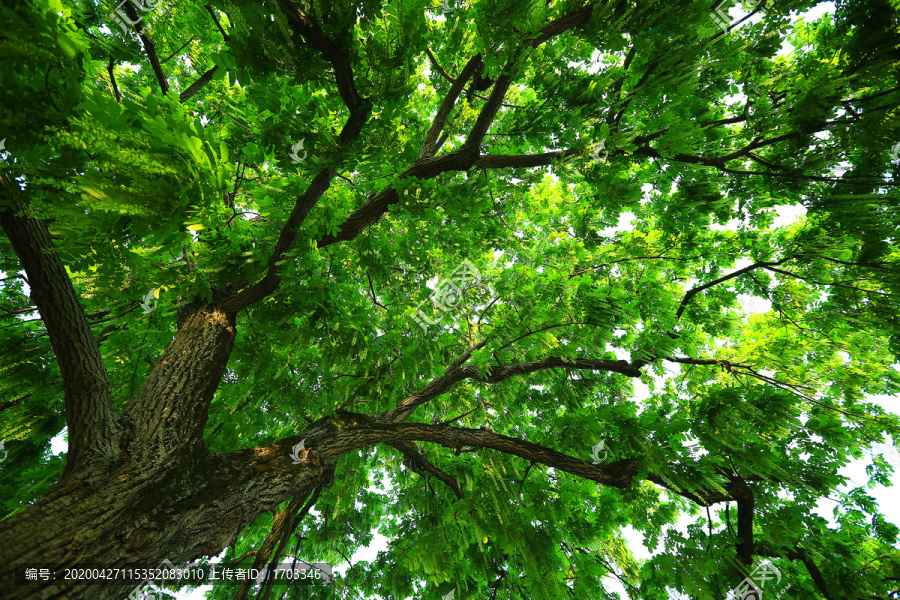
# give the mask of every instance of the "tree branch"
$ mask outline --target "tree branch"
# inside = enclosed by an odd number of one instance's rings
[[[476,156],[472,151],[462,148],[454,152],[437,157],[426,157],[416,161],[413,165],[397,177],[398,181],[411,177],[422,179],[430,179],[446,171],[464,171],[474,166],[479,168],[532,167],[549,165],[568,156],[584,153],[582,149],[572,149],[533,155],[494,155]],[[377,221],[386,213],[389,207],[399,201],[399,194],[389,185],[348,216],[338,228],[338,234],[324,236],[316,243],[319,249],[338,243],[352,240]]]
[[[321,52],[334,68],[335,81],[342,99],[352,115],[361,111],[363,107],[363,102],[357,91],[349,58],[341,48],[325,35],[321,28],[306,13],[301,10],[290,0],[278,0],[278,4],[291,22],[298,33]],[[341,136],[341,142],[348,142],[356,137],[345,137],[346,129]]]
[[[456,83],[456,79],[455,79],[445,70],[441,67],[436,58],[426,45],[425,51],[436,71],[449,81],[452,84]]]
[[[408,397],[402,401],[392,410],[382,414],[380,418],[386,421],[404,421],[419,406],[445,393],[462,380],[470,379],[488,384],[494,384],[514,376],[555,368],[617,372],[632,377],[641,377],[641,371],[625,361],[586,359],[565,359],[557,357],[549,357],[544,359],[511,365],[489,367],[484,375],[479,374],[479,368],[472,366],[456,369],[434,379],[419,392]]]
[[[112,397],[109,378],[87,318],[64,266],[55,251],[46,225],[41,221],[28,215],[26,207],[15,205],[10,209],[0,211],[0,222],[28,278],[31,297],[40,312],[62,374],[69,442],[66,472],[72,471],[87,451],[112,453],[115,433],[118,429],[111,406]]]
[[[437,143],[441,132],[445,126],[448,118],[465,85],[482,63],[480,53],[469,60],[458,78],[453,82],[438,111],[420,147],[419,158],[433,157],[442,144]],[[428,50],[429,57],[435,60]]]
[[[465,497],[455,480],[449,475],[431,463],[423,453],[418,449],[414,443],[388,443],[388,445],[400,451],[406,459],[410,469],[424,477],[428,473],[432,474],[451,489],[458,499],[464,499]]]
[[[119,90],[116,81],[114,73],[114,63],[113,58],[114,57],[110,56],[109,61],[107,68],[110,78],[111,86],[113,90],[115,98],[117,102],[121,102],[121,98]]]
[[[712,287],[761,267],[777,266],[791,260],[792,257],[788,257],[781,260],[773,262],[759,261],[739,270],[735,271],[706,284],[694,288],[688,291],[683,298],[676,313],[676,318],[680,318],[689,302],[696,294]]]
[[[131,2],[124,2],[124,7],[141,40],[152,69],[160,85],[161,92],[164,96],[168,92],[169,88],[168,84],[155,50],[155,42],[146,35],[143,26],[135,8]]]
[[[371,111],[371,103],[362,99],[357,92],[350,60],[340,47],[326,37],[319,26],[289,0],[277,0],[297,32],[323,53],[332,65],[336,84],[340,94],[350,114],[339,136],[339,143],[342,148],[349,146],[359,135]],[[297,240],[299,228],[311,210],[329,188],[337,172],[335,168],[329,167],[321,169],[303,195],[298,198],[290,215],[282,228],[277,242],[271,253],[266,272],[262,280],[223,302],[222,307],[226,312],[235,313],[276,291],[280,281],[278,265]]]
[[[461,149],[438,158],[423,156],[399,176],[398,180],[410,177],[429,179],[449,170],[465,170],[477,164],[483,158],[485,168],[544,166],[569,155],[580,154],[583,150],[574,150],[531,156],[481,157],[479,148],[512,82],[516,54],[505,65],[504,72],[493,86],[491,94],[480,112]],[[399,197],[393,188],[388,186],[375,195],[371,200],[354,211],[340,226],[337,235],[327,235],[320,239],[317,245],[320,249],[339,242],[348,241],[359,235],[365,228],[378,221],[391,205],[397,202]],[[546,41],[586,21],[591,15],[593,5],[587,5],[541,28],[537,37],[527,40],[523,45],[535,48]],[[475,64],[472,58],[466,66],[476,68],[480,63],[480,57]],[[452,97],[448,94],[444,104]],[[423,148],[427,153],[429,149],[423,144]],[[456,83],[463,79],[462,74]],[[285,3],[290,0],[278,0]]]
[[[214,65],[211,69],[206,72],[194,83],[179,96],[180,102],[184,103],[212,80],[215,73],[218,68],[218,65]]]
[[[345,453],[367,446],[382,443],[391,445],[403,442],[431,442],[459,450],[466,446],[496,450],[620,489],[629,487],[640,470],[642,462],[640,458],[627,459],[601,465],[596,465],[531,442],[495,433],[487,429],[470,429],[420,423],[395,423],[363,414],[343,413],[337,419],[329,417],[321,420],[309,429],[266,447],[236,451],[232,455],[254,453],[260,460],[266,456],[267,469],[282,470],[289,461],[290,447],[303,439],[310,450],[310,467],[330,463]],[[646,479],[686,498],[704,505],[752,497],[752,492],[743,479],[719,467],[716,472],[726,480],[720,482],[721,489],[702,487],[692,492],[676,488],[659,476],[649,473]],[[255,470],[261,470],[263,466],[257,465]]]
[[[215,23],[225,41],[229,41],[229,37],[224,30],[221,25],[219,21],[211,7],[210,3],[206,3],[204,6],[209,13],[211,17]]]

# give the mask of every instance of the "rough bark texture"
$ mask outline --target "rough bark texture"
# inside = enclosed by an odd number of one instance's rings
[[[116,450],[109,442],[117,432],[110,405],[111,395],[108,376],[83,310],[63,265],[52,247],[50,236],[45,224],[29,215],[26,206],[14,205],[10,210],[0,211],[0,223],[20,260],[31,289],[31,296],[40,311],[62,374],[69,442],[67,473],[77,468],[77,464],[90,448],[108,455],[114,455]]]

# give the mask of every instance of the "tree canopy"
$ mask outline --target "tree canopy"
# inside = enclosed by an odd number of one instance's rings
[[[0,432],[6,458],[0,466],[0,585],[15,598],[125,598],[134,585],[15,584],[19,563],[180,564],[224,554],[224,563],[248,568],[295,558],[349,567],[331,586],[215,585],[208,598],[575,598],[664,600],[676,591],[694,599],[784,597],[841,600],[898,598],[898,532],[864,487],[846,490],[838,470],[882,442],[900,443],[900,418],[871,399],[900,390],[900,192],[900,1],[838,0],[821,17],[803,17],[815,0],[720,2],[688,0],[217,0],[204,5],[178,0],[2,0],[0,82]],[[374,561],[347,562],[377,531],[391,541]],[[867,467],[871,485],[889,485],[896,465],[876,454]],[[649,559],[635,559],[622,533],[630,525],[658,551]],[[822,498],[838,501],[832,522],[815,512]],[[49,441],[65,430],[69,451],[54,456]],[[792,222],[776,221],[778,207],[803,207]],[[683,514],[694,520],[685,536],[671,527]]]

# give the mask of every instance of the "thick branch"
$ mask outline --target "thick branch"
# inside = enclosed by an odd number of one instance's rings
[[[186,90],[179,96],[180,102],[184,103],[212,80],[215,73],[218,68],[218,65],[216,65],[206,72]]]
[[[624,361],[585,359],[565,359],[557,357],[550,357],[540,360],[511,365],[490,367],[484,375],[479,374],[478,367],[470,366],[450,371],[428,383],[421,391],[408,397],[398,404],[396,408],[383,414],[383,418],[388,421],[404,421],[419,406],[445,393],[458,383],[466,379],[472,379],[483,383],[494,384],[514,376],[555,368],[617,372],[632,377],[641,377],[641,371]]]
[[[584,153],[583,149],[570,148],[566,150],[555,151],[538,154],[514,155],[486,155],[480,156],[473,164],[478,168],[484,169],[513,168],[526,168],[543,166],[547,166],[570,157],[580,155]]]
[[[132,439],[142,451],[158,454],[183,453],[202,446],[202,433],[208,417],[209,406],[224,373],[236,336],[234,313],[226,313],[216,306],[197,303],[184,309],[186,316],[179,324],[177,333],[122,416],[130,423],[141,423],[130,435]]]
[[[289,19],[298,33],[321,52],[334,68],[335,80],[342,99],[352,114],[361,110],[363,102],[357,91],[349,58],[341,48],[325,35],[321,28],[305,13],[301,10],[290,0],[278,0],[278,4]],[[345,139],[342,132],[342,142],[346,142],[353,138]]]
[[[155,50],[155,42],[146,35],[142,24],[135,8],[130,2],[124,2],[124,7],[128,15],[131,22],[135,23],[135,28],[141,40],[152,69],[160,85],[162,94],[166,94],[169,88],[166,77],[163,71]]]
[[[505,72],[498,77],[485,104],[482,108],[462,147],[474,152],[476,156],[480,154],[480,147],[486,134],[493,122],[513,81],[515,60],[517,56],[515,54],[504,67]]]
[[[446,121],[465,85],[481,64],[481,54],[471,57],[458,78],[454,80],[437,113],[422,143],[419,154],[419,159],[433,156],[439,148],[437,142],[441,132],[446,125]],[[428,55],[434,60],[429,50]]]
[[[514,54],[504,67],[504,72],[493,86],[490,96],[480,112],[461,149],[437,159],[426,154],[430,148],[423,143],[425,154],[398,177],[398,180],[409,177],[429,179],[449,170],[466,170],[484,160],[483,166],[487,168],[543,166],[570,155],[583,152],[574,150],[532,156],[480,157],[479,148],[499,109],[513,79],[514,74],[513,67],[518,54]],[[352,213],[339,228],[337,235],[327,235],[318,241],[318,248],[353,239],[367,227],[376,222],[399,197],[389,185],[368,202]],[[540,29],[536,37],[526,41],[525,45],[535,48],[546,41],[567,31],[587,21],[592,11],[592,4],[560,18]],[[480,57],[475,57],[466,66],[476,68],[481,64]],[[464,83],[462,74],[454,84]],[[443,104],[447,105],[452,95],[448,94]],[[431,127],[436,129],[437,121]],[[441,123],[438,133],[444,127]]]
[[[464,148],[439,157],[428,157],[418,160],[408,169],[398,176],[398,181],[410,177],[422,179],[430,179],[446,171],[464,171],[472,167],[493,169],[500,168],[524,168],[546,166],[570,156],[584,153],[579,148],[533,155],[488,155],[480,156]],[[324,235],[316,244],[320,249],[337,243],[352,240],[381,218],[391,206],[399,200],[399,196],[393,188],[388,186],[358,208],[339,226],[337,235]]]
[[[752,560],[754,547],[753,534],[753,522],[755,502],[755,498],[751,495],[748,497],[737,499],[738,517],[737,532],[740,539],[737,550],[737,557],[739,561],[746,565],[752,564]]]
[[[792,549],[786,547],[774,552],[772,548],[761,548],[757,550],[757,555],[773,558],[779,558],[783,557],[789,560],[799,560],[805,565],[813,581],[826,600],[838,600],[840,597],[831,592],[823,574],[805,549],[796,546]]]
[[[219,21],[211,7],[210,3],[206,3],[204,6],[209,13],[211,17],[215,23],[221,34],[226,42],[229,41],[229,37],[224,30],[221,25]]]
[[[320,50],[333,66],[335,81],[342,99],[350,111],[350,115],[339,136],[340,147],[346,148],[358,137],[371,111],[371,104],[360,97],[357,91],[349,57],[341,48],[325,36],[320,27],[289,0],[279,0],[279,4],[298,33]],[[264,278],[222,304],[223,309],[230,313],[236,312],[262,299],[275,291],[280,281],[278,265],[297,240],[299,228],[312,209],[330,187],[332,181],[337,173],[337,169],[329,167],[320,170],[304,194],[298,198],[292,211],[282,229],[278,240],[272,251]]]
[[[593,9],[593,3],[589,3],[583,7],[559,18],[540,29],[538,35],[527,42],[530,45],[535,48],[548,40],[584,23],[586,23],[591,16]]]
[[[294,499],[280,512],[275,515],[270,531],[259,549],[255,554],[252,568],[261,569],[268,559],[273,555],[277,558],[278,554],[276,547],[282,550],[286,539],[285,534],[290,532],[294,513],[302,506],[302,499]],[[251,585],[251,580],[245,580],[234,596],[234,600],[247,600]]]
[[[407,461],[409,468],[420,475],[424,476],[428,473],[432,474],[450,488],[459,499],[463,499],[464,496],[456,481],[449,475],[439,468],[432,464],[422,452],[412,443],[389,443],[389,445],[397,449],[403,454]]]
[[[55,252],[46,225],[38,219],[15,213],[24,212],[21,206],[0,212],[0,222],[27,275],[31,291],[30,295],[39,310],[62,374],[69,442],[67,471],[89,450],[110,453],[116,428],[114,415],[111,408],[111,391],[108,375],[86,316],[63,264]]]
[[[325,418],[300,434],[283,439],[265,448],[238,451],[232,454],[248,454],[252,451],[258,457],[271,457],[266,468],[278,471],[304,468],[290,466],[289,456],[291,447],[302,439],[309,450],[309,467],[330,463],[346,453],[362,447],[383,443],[394,445],[405,442],[432,442],[458,450],[466,446],[491,449],[516,456],[607,485],[621,489],[630,487],[643,462],[640,458],[622,460],[607,464],[596,465],[534,443],[495,433],[487,429],[470,429],[420,423],[393,423],[367,415],[344,412],[339,419]],[[648,480],[686,498],[704,505],[753,497],[752,492],[742,478],[718,468],[719,473],[725,480],[720,483],[723,489],[700,488],[691,492],[674,488],[661,477],[653,474],[646,475]]]

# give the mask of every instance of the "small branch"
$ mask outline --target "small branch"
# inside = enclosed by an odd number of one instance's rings
[[[138,33],[149,61],[152,69],[159,83],[162,94],[165,95],[168,91],[169,87],[164,73],[162,69],[155,50],[155,42],[147,36],[141,23],[135,7],[129,2],[125,2],[124,7],[131,21],[135,23],[135,28]]]
[[[500,351],[521,340],[527,337],[550,329],[572,325],[590,325],[592,323],[572,321],[564,323],[549,325],[536,330],[530,330],[526,333],[497,348],[496,351]]]
[[[212,80],[215,73],[218,68],[218,65],[214,65],[211,69],[204,73],[201,77],[179,96],[179,101],[183,103],[189,99]]]
[[[437,143],[441,133],[445,127],[448,118],[465,85],[482,63],[481,54],[471,58],[463,69],[459,77],[453,81],[450,89],[442,102],[420,147],[419,160],[433,156],[446,138],[441,139],[441,143]]]
[[[446,372],[449,373],[454,371],[467,361],[475,351],[482,349],[487,343],[488,339],[486,339],[474,346],[469,348],[448,367]]]
[[[22,314],[32,313],[39,309],[36,307],[30,307],[30,308],[8,311],[2,314],[0,314],[0,318]]]
[[[400,451],[406,459],[406,462],[410,469],[424,477],[429,473],[436,477],[451,489],[458,499],[464,499],[465,497],[455,480],[449,475],[439,468],[432,464],[422,452],[418,449],[414,443],[388,443],[388,445]]]
[[[163,60],[160,64],[164,64],[176,56],[196,38],[192,37],[177,50],[167,58]]]
[[[791,260],[792,256],[778,261],[773,262],[759,261],[747,267],[740,269],[706,284],[694,288],[688,291],[683,298],[676,313],[676,319],[682,315],[687,305],[696,294],[712,287],[761,267],[777,266]]]
[[[488,400],[484,400],[480,402],[475,407],[468,411],[456,417],[440,423],[438,424],[445,425],[449,425],[465,417],[474,412],[483,406]]]
[[[436,58],[432,53],[428,47],[424,48],[426,53],[435,68],[435,70],[448,80],[451,84],[455,84],[457,80],[452,77],[448,72],[441,67]]]
[[[388,310],[385,306],[378,302],[372,282],[371,278],[367,272],[367,277],[373,301],[377,306],[385,310]]]
[[[107,69],[109,74],[112,88],[117,102],[121,102],[121,97],[116,81],[114,74],[114,63],[113,58],[114,57],[110,56],[108,65]]]
[[[881,295],[887,297],[893,297],[893,295],[875,290],[869,290],[862,288],[835,282],[823,282],[810,279],[804,276],[780,269],[764,266],[764,269],[792,277],[811,283],[818,285],[841,287],[861,292]]]
[[[208,3],[204,5],[207,10],[215,23],[221,34],[226,42],[230,40],[228,36],[222,27],[219,21],[211,7],[212,6]]]
[[[456,369],[434,379],[419,392],[408,397],[402,401],[392,410],[381,414],[379,418],[389,422],[404,421],[419,406],[445,393],[462,380],[470,379],[487,384],[494,384],[512,377],[554,368],[606,371],[619,373],[632,377],[639,377],[643,374],[639,369],[623,360],[619,361],[590,359],[565,359],[558,357],[550,357],[540,360],[510,365],[489,367],[485,375],[479,374],[479,369],[472,366]]]
[[[519,488],[517,491],[517,495],[520,495],[531,469],[532,469],[535,463],[533,461],[531,462],[530,462],[528,467],[526,470]]]

